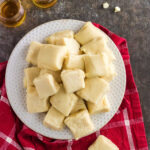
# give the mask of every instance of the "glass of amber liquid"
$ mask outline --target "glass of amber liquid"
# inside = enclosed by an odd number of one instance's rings
[[[8,27],[15,27],[19,26],[24,22],[26,15],[25,11],[22,5],[21,4],[20,0],[0,0],[0,22],[4,25]]]
[[[48,8],[53,6],[57,1],[58,0],[32,0],[34,4],[38,7],[43,8]]]

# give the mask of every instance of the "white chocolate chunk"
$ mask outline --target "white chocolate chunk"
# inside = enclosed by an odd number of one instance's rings
[[[104,10],[105,9],[109,8],[109,3],[108,2],[104,2],[103,5]]]
[[[53,107],[51,107],[47,113],[44,119],[43,123],[46,127],[51,128],[55,130],[59,130],[63,129],[64,123],[63,123],[65,116],[58,111]]]
[[[80,46],[78,42],[74,39],[72,38],[68,38],[56,37],[55,40],[50,41],[47,43],[57,45],[63,45],[67,47],[68,52],[69,56],[71,54],[75,54],[73,55],[79,54],[79,50]]]
[[[41,43],[37,42],[33,42],[35,41],[31,42],[31,44],[30,44],[26,58],[26,60],[29,64],[30,63],[34,65],[37,65],[37,59],[39,51],[42,45]]]
[[[114,10],[115,13],[117,13],[121,11],[121,8],[118,6],[116,6]]]
[[[72,93],[81,89],[85,87],[85,83],[84,80],[85,76],[84,72],[80,69],[76,69],[74,70],[63,70],[61,73],[61,78],[64,85],[65,89],[67,93]]]
[[[104,79],[97,77],[93,78],[91,78],[85,79],[85,88],[80,90],[80,91],[77,92],[77,96],[78,94],[79,96],[87,101],[89,101],[96,104],[100,101],[101,101],[104,96],[108,91],[109,90],[109,86],[108,81],[107,83]]]
[[[24,79],[24,83],[25,85],[23,86],[30,87],[28,86],[33,86],[34,85],[33,82],[34,79],[39,76],[40,70],[39,68],[35,67],[32,67],[24,69],[25,76]]]
[[[94,126],[92,122],[88,112],[87,110],[83,110],[71,115],[65,119],[64,123],[65,121],[65,123],[69,128],[73,134],[75,138],[75,139],[79,139],[80,138],[88,135],[94,131]]]
[[[61,84],[61,86],[59,90],[55,95],[50,98],[50,101],[53,107],[54,107],[59,111],[66,116],[68,116],[74,107],[77,102],[78,98],[75,94],[71,93],[67,94],[69,93],[66,93],[64,88]]]
[[[58,92],[59,88],[60,88],[58,83],[55,81],[54,77],[50,74],[46,74],[42,75],[34,79],[34,81],[33,81],[35,86],[40,98],[46,98],[53,95]]]
[[[89,150],[119,150],[119,148],[110,140],[106,137],[102,135],[100,135],[96,140],[88,149]]]
[[[92,77],[101,76],[105,76],[107,74],[108,70],[108,65],[107,58],[106,60],[104,56],[103,58],[103,54],[98,54],[100,55],[85,55],[84,57],[85,67],[86,73],[86,77]]]
[[[48,111],[50,105],[48,99],[49,98],[46,98],[40,99],[38,94],[35,88],[33,87],[28,87],[27,92],[27,100],[26,98],[27,109],[29,113],[39,113]]]
[[[107,42],[105,39],[99,38],[95,38],[97,39],[93,39],[93,40],[86,44],[81,47],[81,51],[82,51],[87,54],[101,54],[103,52],[107,53],[110,63],[111,62],[116,59],[111,49],[108,47]]]
[[[46,44],[42,46],[39,53],[38,58],[38,67],[48,69],[54,71],[56,71],[61,70],[64,59],[67,53],[67,48],[64,46],[59,46],[50,44]]]
[[[98,37],[100,38],[104,38],[107,42],[107,37],[101,30],[96,27],[90,22],[86,22],[82,28],[75,34],[75,39],[82,45],[83,45]]]
[[[53,75],[53,76],[56,81],[56,82],[61,83],[61,79],[60,74],[62,72],[58,71],[54,71],[46,69],[41,69],[40,74],[41,75],[48,73],[49,74]]]
[[[81,110],[86,110],[86,106],[84,102],[81,98],[79,98],[76,104],[72,110],[71,113],[72,114]]]
[[[87,107],[90,114],[101,113],[102,112],[106,112],[110,111],[110,105],[108,100],[106,96],[104,96],[103,99],[96,104],[89,102],[87,102]]]
[[[108,71],[106,75],[102,77],[104,79],[109,82],[112,81],[117,74],[115,70],[115,68],[114,64],[110,64],[108,67]]]
[[[46,38],[46,41],[49,43],[56,44],[57,39],[64,38],[73,38],[74,36],[74,32],[71,30],[65,30],[63,31],[57,32],[53,34]]]
[[[71,55],[65,58],[64,68],[67,69],[79,69],[84,70],[84,60],[83,59],[84,55]]]

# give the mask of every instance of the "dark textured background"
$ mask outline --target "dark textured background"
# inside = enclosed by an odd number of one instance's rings
[[[27,12],[27,16],[25,21],[23,25],[19,27],[14,29],[10,28],[6,28],[0,25],[0,62],[8,60],[9,56],[17,42],[29,31],[35,27],[45,22],[57,19],[68,18],[81,20],[86,21],[90,21],[98,23],[104,26],[113,32],[127,39],[133,72],[136,84],[139,92],[146,131],[148,143],[150,148],[150,45],[149,47],[150,41],[150,0],[107,0],[110,4],[110,8],[107,10],[102,9],[101,5],[105,0],[58,0],[59,2],[53,7],[49,9],[40,9],[35,7],[31,2],[31,0],[22,0],[24,6]],[[116,5],[120,6],[123,11],[117,14],[113,13],[113,9]]]

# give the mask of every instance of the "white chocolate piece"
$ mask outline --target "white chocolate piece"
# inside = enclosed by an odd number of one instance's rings
[[[37,42],[33,42],[35,41],[31,42],[31,44],[30,44],[26,58],[26,60],[29,64],[30,63],[34,65],[37,65],[37,60],[38,54],[42,45],[41,43]]]
[[[116,6],[114,10],[115,13],[117,13],[121,11],[121,8],[118,6]]]
[[[108,47],[107,42],[105,39],[99,38],[95,38],[97,39],[93,39],[93,40],[86,44],[81,47],[81,51],[82,51],[87,54],[101,54],[103,52],[107,53],[110,63],[111,62],[116,59],[111,49]]]
[[[107,36],[99,29],[96,27],[90,22],[86,22],[82,28],[78,31],[79,32],[75,34],[75,39],[82,45],[83,45],[89,42],[94,39],[99,37],[100,38],[105,38],[103,39],[107,40]]]
[[[106,75],[102,77],[104,79],[109,82],[112,81],[117,74],[115,70],[115,68],[114,64],[110,64],[108,67],[108,71]]]
[[[79,54],[79,51],[80,45],[76,40],[72,38],[68,38],[56,37],[55,40],[50,41],[47,43],[57,45],[63,45],[67,47],[68,53],[69,55],[74,54],[75,55]]]
[[[61,84],[61,86],[59,90],[55,95],[50,98],[50,101],[53,107],[54,107],[60,112],[66,116],[68,116],[74,107],[78,100],[78,98],[75,94],[71,93],[67,94],[69,93],[66,93],[64,88]]]
[[[53,107],[51,107],[47,113],[44,119],[43,123],[46,127],[51,128],[55,130],[59,130],[63,129],[64,123],[63,123],[65,116],[58,111]]]
[[[64,67],[66,69],[79,69],[84,70],[84,60],[83,59],[84,55],[71,55],[65,58]]]
[[[103,99],[96,104],[89,102],[87,102],[87,107],[90,114],[94,114],[104,112],[109,112],[110,110],[110,105],[108,100],[106,96],[104,96]]]
[[[58,92],[59,88],[60,88],[58,83],[55,81],[54,77],[50,74],[46,74],[42,75],[34,79],[34,81],[33,81],[37,91],[40,98],[46,98],[53,95]]]
[[[107,58],[106,60],[104,56],[103,58],[103,54],[98,54],[100,55],[85,55],[84,57],[85,67],[86,73],[86,77],[94,77],[99,76],[101,77],[106,75],[108,71],[108,65]]]
[[[65,123],[69,128],[73,134],[75,138],[75,139],[79,139],[80,138],[88,135],[94,131],[94,126],[92,122],[88,112],[87,110],[83,110],[71,115],[65,119],[64,123],[65,121]]]
[[[61,73],[61,78],[64,85],[65,89],[67,93],[72,93],[81,89],[85,87],[85,83],[84,80],[85,76],[84,72],[80,69],[76,69],[74,70],[63,70]]]
[[[56,81],[56,82],[61,83],[61,79],[60,74],[62,72],[58,71],[54,71],[46,69],[41,69],[40,74],[41,75],[48,73],[49,74],[53,75],[53,76]]]
[[[39,76],[40,70],[39,68],[35,67],[32,67],[24,69],[25,76],[24,79],[24,86],[29,87],[29,86],[33,86],[34,85],[33,82],[34,79]]]
[[[77,96],[78,95],[82,98],[87,101],[89,101],[96,104],[100,101],[101,101],[104,96],[108,91],[109,90],[109,86],[108,82],[101,78],[97,77],[93,78],[91,78],[85,79],[85,88],[80,90],[80,91],[77,92]]]
[[[39,53],[38,58],[38,67],[41,68],[50,69],[48,70],[56,71],[61,70],[63,63],[65,57],[67,53],[67,49],[66,46],[59,46],[50,44],[46,44],[42,46]]]
[[[39,113],[48,111],[50,104],[48,100],[48,98],[40,99],[36,90],[34,87],[28,87],[27,92],[27,97],[26,101],[27,105],[27,109],[29,113]]]
[[[119,150],[119,148],[110,140],[106,137],[102,135],[100,135],[96,140],[88,149],[89,150]]]
[[[109,3],[108,2],[104,2],[103,5],[104,10],[105,9],[109,8]]]
[[[86,110],[87,109],[85,104],[83,100],[80,98],[79,98],[76,104],[72,110],[71,113],[72,114],[81,110]]]
[[[56,44],[55,41],[56,43],[57,39],[64,38],[73,38],[74,36],[74,32],[71,30],[65,30],[63,31],[57,32],[53,34],[46,38],[46,41],[49,43]]]

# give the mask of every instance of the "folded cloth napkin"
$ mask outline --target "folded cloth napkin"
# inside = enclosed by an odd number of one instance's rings
[[[127,81],[125,94],[121,105],[119,109],[115,115],[103,128],[96,132],[79,140],[57,140],[45,137],[33,131],[23,124],[14,113],[11,107],[7,98],[6,90],[5,85],[5,71],[7,63],[8,62],[0,63],[0,96],[1,94],[0,101],[0,150],[23,150],[21,149],[30,150],[87,150],[90,145],[95,141],[97,137],[101,134],[107,137],[111,140],[118,146],[120,150],[148,150],[143,120],[138,92],[133,78],[130,62],[130,58],[129,54],[126,40],[116,35],[100,25],[94,23],[94,25],[104,31],[114,42],[118,48],[123,58],[126,70]]]

